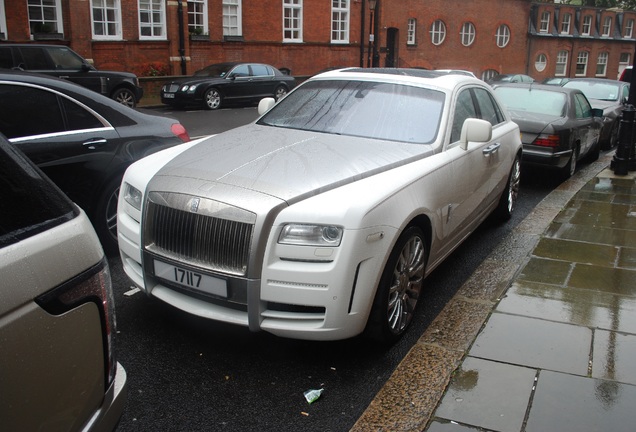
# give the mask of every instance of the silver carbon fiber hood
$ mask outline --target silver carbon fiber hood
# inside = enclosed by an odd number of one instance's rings
[[[160,183],[164,183],[168,176],[172,184],[198,184],[198,193],[208,190],[204,194],[212,198],[217,190],[225,185],[234,190],[241,189],[261,193],[290,203],[311,195],[334,188],[427,156],[433,153],[431,145],[403,143],[334,135],[250,124],[210,138],[179,155],[160,170],[154,178],[164,177]]]

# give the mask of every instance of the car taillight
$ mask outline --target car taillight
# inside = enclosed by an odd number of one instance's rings
[[[548,147],[558,147],[560,143],[560,137],[557,135],[541,135],[536,138],[532,144],[534,145]]]
[[[52,315],[61,315],[85,303],[92,302],[96,304],[99,311],[102,329],[106,388],[114,381],[116,370],[116,360],[114,350],[114,340],[116,329],[114,303],[110,273],[107,261],[103,259],[99,263],[79,275],[35,299],[37,304]]]
[[[172,133],[184,142],[184,143],[190,141],[190,138],[185,128],[179,123],[174,123],[176,124],[172,124],[171,129]]]

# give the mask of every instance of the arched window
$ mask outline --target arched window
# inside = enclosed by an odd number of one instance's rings
[[[468,46],[472,45],[475,39],[476,34],[475,27],[471,22],[464,23],[460,32],[461,41],[464,46]]]
[[[496,35],[496,42],[498,47],[503,48],[509,43],[510,37],[510,30],[508,26],[504,24],[501,24],[497,30]]]
[[[431,42],[435,45],[440,45],[444,41],[446,32],[446,28],[444,22],[440,20],[436,20],[432,25],[430,30],[431,38]]]

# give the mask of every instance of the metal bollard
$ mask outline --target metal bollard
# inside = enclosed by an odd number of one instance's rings
[[[619,132],[619,140],[615,154],[611,164],[615,175],[627,175],[629,170],[630,153],[633,153],[633,140],[634,120],[636,116],[636,110],[633,105],[626,105],[623,110]]]

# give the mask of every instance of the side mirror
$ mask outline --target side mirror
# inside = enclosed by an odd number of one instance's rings
[[[460,137],[460,144],[463,150],[467,150],[468,146],[468,142],[487,142],[491,140],[492,136],[492,126],[489,121],[473,118],[469,118],[464,121]]]
[[[605,115],[603,113],[603,109],[599,108],[592,108],[592,116],[595,117],[601,118]]]
[[[276,104],[276,100],[274,98],[268,97],[260,100],[258,106],[258,115],[262,115],[268,111]]]

